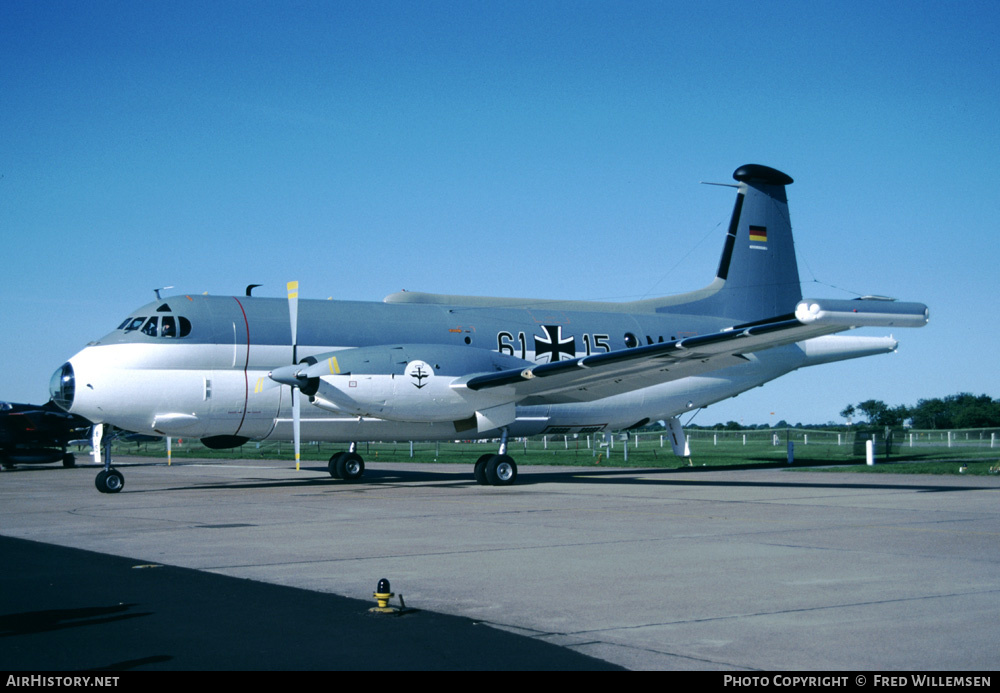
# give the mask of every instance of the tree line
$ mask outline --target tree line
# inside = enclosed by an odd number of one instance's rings
[[[860,403],[856,407],[850,404],[839,413],[850,423],[855,415],[860,414],[866,418],[868,425],[876,427],[901,426],[908,421],[913,428],[920,429],[985,428],[1000,427],[1000,399],[994,399],[985,394],[976,396],[970,393],[960,393],[942,398],[920,399],[915,406],[900,405],[892,407],[879,400],[870,399]]]
[[[984,394],[959,393],[941,398],[920,399],[914,406],[903,405],[891,406],[880,400],[870,399],[855,405],[850,403],[840,413],[849,428],[871,428],[898,427],[908,424],[918,430],[940,429],[1000,428],[1000,399],[994,399]],[[691,424],[684,428],[708,430],[742,430],[800,428],[823,429],[841,429],[845,426],[831,422],[820,424],[792,424],[782,420],[774,424],[744,424],[734,421],[706,426]],[[855,421],[860,416],[864,421]]]

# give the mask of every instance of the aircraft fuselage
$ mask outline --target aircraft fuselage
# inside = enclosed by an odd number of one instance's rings
[[[137,309],[114,331],[77,354],[53,376],[52,395],[70,411],[95,421],[142,433],[205,438],[291,439],[290,388],[272,384],[269,373],[293,362],[288,303],[271,297],[172,296]],[[392,389],[381,406],[391,407],[395,398],[419,394],[429,380],[462,376],[469,372],[545,363],[715,332],[732,325],[727,319],[682,315],[590,309],[592,304],[554,301],[513,307],[303,300],[299,305],[298,361],[341,350],[371,347],[384,362],[373,364],[368,375],[356,369],[340,378],[347,393],[369,387],[372,373],[380,374]],[[519,404],[509,432],[518,436],[550,432],[573,433],[615,430],[666,418],[728,398],[816,360],[800,345],[787,345],[735,359],[730,367],[665,383],[591,401],[575,401],[571,392],[562,403]],[[497,431],[472,431],[456,423],[468,413],[440,411],[441,397],[428,421],[413,413],[394,417],[386,409],[374,410],[380,400],[376,391],[374,403],[355,411],[303,407],[302,434],[305,440],[348,441],[372,439],[437,440],[497,435]],[[849,337],[820,337],[809,342],[838,344],[839,358],[889,351],[896,345],[892,340]],[[428,373],[407,373],[408,361],[394,362],[392,345],[415,345]]]

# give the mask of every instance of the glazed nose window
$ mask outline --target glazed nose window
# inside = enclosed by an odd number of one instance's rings
[[[68,362],[56,370],[50,380],[49,391],[50,397],[55,404],[64,410],[68,411],[72,408],[75,392],[75,378],[72,366]]]

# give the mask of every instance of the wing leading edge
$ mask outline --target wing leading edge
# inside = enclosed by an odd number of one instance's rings
[[[794,314],[725,329],[720,332],[516,369],[469,376],[456,380],[451,386],[478,392],[502,387],[512,388],[517,402],[535,404],[591,401],[649,386],[745,363],[748,354],[862,326],[920,327],[928,321],[928,309],[924,304],[866,300],[818,300],[806,299],[797,304]]]

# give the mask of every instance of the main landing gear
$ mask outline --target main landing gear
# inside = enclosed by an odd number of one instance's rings
[[[516,482],[517,475],[517,466],[513,458],[506,454],[508,432],[503,428],[500,447],[498,454],[487,453],[481,456],[474,465],[474,476],[477,483],[481,485],[508,486]],[[334,454],[328,461],[328,472],[332,478],[353,481],[360,479],[364,475],[365,466],[363,458],[356,451],[356,443],[352,443],[349,450]]]
[[[516,480],[517,474],[517,466],[513,458],[506,454],[508,435],[508,430],[505,426],[501,431],[501,440],[498,454],[484,454],[477,461],[474,468],[474,475],[478,484],[484,485],[505,486],[513,484]]]
[[[350,451],[336,453],[330,459],[328,465],[328,470],[331,477],[348,481],[353,481],[361,478],[365,469],[363,458],[358,453],[354,451],[355,445],[352,444]]]
[[[517,476],[517,467],[515,461],[509,456],[505,454],[484,454],[477,460],[474,470],[474,475],[477,483],[483,485],[507,486],[514,483]]]

